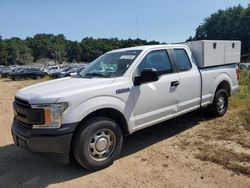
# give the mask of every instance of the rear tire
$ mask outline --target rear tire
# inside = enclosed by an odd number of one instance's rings
[[[208,108],[209,108],[210,113],[218,117],[222,116],[226,113],[228,106],[228,94],[226,90],[224,89],[218,89],[215,94],[213,102]]]
[[[113,162],[119,155],[122,149],[123,137],[121,130],[119,126],[116,122],[111,119],[104,117],[96,117],[89,120],[78,128],[73,138],[72,147],[73,155],[77,162],[83,167],[89,170],[98,170],[110,166]]]
[[[16,81],[20,81],[21,79],[19,76],[15,76],[14,79]]]

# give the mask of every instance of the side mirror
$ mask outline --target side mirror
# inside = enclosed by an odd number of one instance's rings
[[[135,76],[134,79],[134,85],[137,86],[141,85],[142,83],[146,83],[156,81],[158,80],[158,73],[156,69],[154,68],[147,68],[142,71],[140,76]]]

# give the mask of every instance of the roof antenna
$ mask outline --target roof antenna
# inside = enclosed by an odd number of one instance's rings
[[[138,28],[139,22],[138,15],[137,18],[137,40],[139,37],[139,33]]]

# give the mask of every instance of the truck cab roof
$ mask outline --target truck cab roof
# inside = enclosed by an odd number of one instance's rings
[[[163,48],[189,48],[185,45],[181,44],[162,44],[158,45],[148,45],[140,46],[125,48],[113,50],[107,53],[114,52],[120,52],[130,50],[140,50],[144,51],[152,49]]]

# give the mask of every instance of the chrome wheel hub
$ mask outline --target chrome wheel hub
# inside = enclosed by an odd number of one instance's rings
[[[110,130],[106,129],[101,129],[103,130],[98,130],[91,138],[89,144],[89,153],[92,159],[93,159],[97,161],[101,161],[105,160],[113,153],[115,146],[116,142],[114,133]]]
[[[105,138],[101,138],[97,140],[99,141],[96,142],[96,146],[95,146],[98,151],[102,151],[105,150],[108,145],[108,140]]]
[[[221,98],[218,98],[217,107],[220,111],[221,110],[223,109],[225,105],[225,101],[224,97],[220,97]]]

